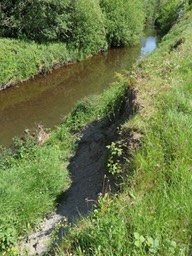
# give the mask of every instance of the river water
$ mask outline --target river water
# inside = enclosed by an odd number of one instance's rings
[[[99,94],[115,80],[115,72],[119,72],[130,69],[136,61],[153,51],[157,47],[158,38],[156,32],[152,27],[148,27],[145,32],[145,37],[141,39],[140,44],[134,47],[113,49],[78,63],[62,67],[45,76],[38,76],[31,80],[19,84],[15,87],[0,91],[0,144],[6,147],[10,145],[13,137],[17,136],[21,136],[25,128],[34,128],[36,124],[41,124],[45,127],[52,128],[62,122],[64,116],[70,112],[78,100],[93,94]]]

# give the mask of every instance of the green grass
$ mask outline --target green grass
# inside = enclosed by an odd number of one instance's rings
[[[139,106],[139,112],[121,127],[121,133],[115,145],[123,149],[121,163],[118,158],[118,164],[123,173],[117,175],[121,175],[123,180],[118,195],[107,195],[99,200],[99,204],[89,218],[81,220],[74,228],[70,229],[68,235],[64,237],[57,254],[62,255],[104,255],[108,256],[121,255],[177,255],[182,256],[191,255],[192,228],[192,202],[191,198],[192,190],[192,103],[191,99],[192,91],[192,54],[191,50],[192,32],[192,12],[190,11],[176,24],[162,41],[158,49],[146,59],[141,61],[132,72],[130,82],[137,93],[136,101]],[[136,142],[138,148],[134,148],[132,142]],[[118,149],[113,149],[112,155]]]
[[[8,255],[14,252],[15,245],[20,237],[25,235],[37,225],[42,218],[53,210],[56,205],[56,198],[70,186],[70,181],[67,166],[72,155],[75,154],[78,144],[77,139],[82,128],[94,120],[105,119],[105,124],[107,125],[115,120],[120,111],[125,100],[125,96],[127,92],[127,86],[125,86],[125,81],[122,77],[119,81],[101,95],[96,97],[79,102],[72,112],[67,118],[65,123],[52,132],[47,142],[43,146],[37,145],[36,141],[27,137],[25,143],[18,139],[16,139],[11,149],[1,149],[0,154],[0,247],[0,253],[8,251]]]
[[[19,141],[15,146],[13,152],[2,150],[3,154],[0,160],[1,173],[0,182],[0,194],[1,198],[0,205],[0,251],[16,243],[17,240],[20,235],[24,235],[38,223],[46,213],[50,212],[55,205],[55,199],[62,191],[66,190],[70,183],[67,170],[63,162],[64,160],[64,152],[66,156],[70,154],[70,150],[69,147],[61,150],[58,143],[56,144],[45,145],[41,147],[29,141],[25,146]],[[70,136],[68,140],[69,145],[73,142],[73,138]]]
[[[0,71],[0,89],[5,87],[16,82],[28,79],[34,76],[39,73],[49,72],[55,65],[62,65],[69,62],[78,60],[79,58],[77,52],[73,51],[73,52],[66,48],[66,44],[62,43],[38,44],[34,42],[30,41],[19,40],[13,39],[4,38],[0,38],[0,64],[1,62]]]

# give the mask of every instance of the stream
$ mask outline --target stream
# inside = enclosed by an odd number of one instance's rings
[[[21,136],[26,128],[32,129],[37,124],[41,124],[47,128],[52,128],[61,123],[64,118],[72,109],[77,102],[83,98],[95,94],[102,93],[111,83],[115,81],[115,72],[122,72],[122,70],[129,70],[137,60],[150,53],[157,47],[158,37],[156,32],[153,27],[148,27],[145,31],[145,37],[141,39],[140,43],[136,47],[112,49],[107,52],[102,53],[78,63],[72,64],[55,70],[46,76],[40,75],[26,82],[20,83],[15,87],[0,91],[0,145],[7,147],[11,145],[12,138],[16,136]]]

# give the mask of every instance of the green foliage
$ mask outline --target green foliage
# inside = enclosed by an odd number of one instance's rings
[[[162,33],[165,34],[169,31],[171,27],[175,24],[179,17],[181,17],[184,13],[188,5],[188,1],[186,0],[161,0],[160,3],[159,11],[158,24],[160,27]]]
[[[0,163],[2,167],[3,164],[3,169],[1,169],[0,188],[1,201],[0,204],[0,251],[5,248],[13,245],[16,241],[19,235],[23,234],[37,223],[39,219],[43,217],[45,213],[46,213],[52,209],[54,205],[54,200],[58,194],[68,187],[68,182],[67,173],[64,168],[61,153],[57,145],[53,146],[33,147],[26,149],[21,144],[19,152],[19,159],[17,154],[14,158],[15,160],[11,162],[9,166],[4,164],[4,157],[1,158]],[[18,144],[17,149],[18,151]]]
[[[118,79],[111,87],[110,90],[106,90],[101,97],[101,102],[98,112],[99,110],[98,115],[101,116],[106,116],[109,121],[111,122],[115,120],[121,113],[123,105],[125,102],[127,90],[127,84],[126,77],[120,74],[116,74]]]
[[[104,49],[108,46],[105,40],[105,33],[104,20],[102,12],[98,0],[76,0],[73,2],[73,6],[74,6],[72,15],[73,23],[72,31],[70,39],[74,48],[75,49],[79,49],[85,56],[99,52],[100,49]]]
[[[2,0],[0,4],[1,11],[0,20],[0,36],[10,37],[17,38],[26,38],[40,42],[44,41],[48,41],[59,40],[65,41],[68,39],[68,35],[70,27],[71,20],[70,11],[70,0],[45,0],[41,1],[37,0],[30,0],[26,1],[16,0]]]
[[[123,148],[122,150],[121,145],[117,145],[116,143],[112,142],[110,146],[109,144],[107,147],[109,151],[109,155],[107,167],[108,167],[109,172],[113,174],[114,175],[116,175],[122,173],[122,169],[120,163],[121,158],[123,153]]]
[[[58,63],[63,64],[75,59],[78,59],[78,54],[72,53],[74,54],[69,53],[69,49],[66,48],[66,44],[62,43],[46,44],[39,44],[29,41],[10,39],[0,39],[0,64],[0,89],[18,81],[21,81],[32,77],[38,73],[48,72],[52,68]]]
[[[67,118],[66,123],[68,127],[69,125],[71,133],[72,132],[75,132],[84,127],[87,122],[92,120],[92,118],[96,115],[94,115],[97,111],[93,103],[90,99],[84,99],[84,100],[77,103],[75,107]]]
[[[145,0],[144,2],[146,17],[147,22],[149,22],[153,24],[154,24],[155,18],[157,17],[157,13],[158,5],[159,4],[158,1],[152,0]]]
[[[91,215],[90,220],[92,221],[84,220],[79,224],[79,229],[73,229],[71,233],[66,237],[63,238],[64,250],[69,252],[75,255],[84,255],[88,256],[95,255],[108,255],[112,256],[117,255],[129,255],[127,244],[129,235],[129,230],[126,225],[122,225],[127,223],[126,215],[124,215],[125,211],[119,210],[120,205],[117,197],[110,198],[107,194],[102,198],[101,196],[99,199],[99,207],[97,207]],[[126,206],[124,207],[128,210]]]
[[[143,1],[139,0],[132,1],[122,0],[100,0],[100,4],[106,18],[106,36],[109,46],[123,46],[133,44],[141,35],[143,30],[145,14],[143,8]]]
[[[0,18],[0,36],[19,38],[25,38],[39,42],[52,41],[64,41],[65,43],[74,41],[76,49],[86,49],[89,54],[97,52],[101,48],[106,47],[105,38],[104,17],[101,10],[103,10],[106,16],[107,37],[109,44],[115,46],[126,45],[134,42],[142,32],[144,15],[142,1],[140,0],[131,1],[121,0],[114,0],[110,1],[106,0],[95,0],[76,1],[68,0],[42,0],[32,0],[24,1],[18,0],[14,1],[2,0],[0,4],[1,11]]]
[[[55,64],[62,64],[83,59],[100,51],[112,46],[124,46],[137,43],[142,34],[145,18],[145,10],[149,5],[140,0],[131,1],[123,0],[74,0],[76,1],[68,0],[42,0],[27,0],[23,1],[19,0],[14,1],[2,0],[0,4],[0,46],[1,50],[0,55],[0,89],[20,81],[30,78],[39,73],[48,71],[53,68]],[[150,4],[150,13],[152,8]]]
[[[128,89],[126,84],[125,83],[125,79],[122,75],[122,80],[117,82],[112,86],[109,89],[105,90],[103,94],[99,96],[95,97],[91,97],[82,101],[78,102],[76,106],[71,113],[67,118],[66,123],[69,128],[71,132],[75,132],[84,127],[87,123],[96,120],[94,119],[99,119],[104,118],[107,123],[109,123],[113,122],[116,118],[120,114],[125,102],[126,94]]]

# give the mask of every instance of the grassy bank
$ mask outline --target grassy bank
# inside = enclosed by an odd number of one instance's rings
[[[10,250],[15,244],[19,237],[26,235],[33,227],[37,225],[42,218],[53,210],[56,204],[56,198],[70,186],[70,181],[67,167],[71,156],[75,153],[78,144],[77,140],[83,127],[84,127],[94,120],[99,120],[105,118],[106,125],[110,124],[118,114],[125,99],[125,95],[127,91],[125,84],[125,79],[121,81],[108,90],[106,90],[104,94],[93,99],[88,99],[79,103],[66,120],[64,124],[59,127],[52,133],[47,141],[42,145],[38,145],[36,136],[28,135],[21,140],[16,140],[10,150],[1,149],[0,154],[0,195],[1,199],[0,204],[0,253],[8,251],[7,255],[12,255],[14,248]],[[46,133],[42,132],[41,136],[46,137]]]
[[[28,79],[39,73],[43,73],[51,70],[56,65],[60,65],[84,59],[101,51],[106,50],[111,47],[119,47],[132,45],[138,43],[139,39],[142,35],[143,31],[146,13],[146,7],[141,0],[130,1],[118,0],[109,1],[105,0],[82,0],[76,1],[68,0],[64,1],[58,0],[57,1],[49,0],[40,1],[36,0],[24,2],[19,0],[16,4],[10,1],[2,0],[1,6],[0,25],[0,89],[6,88],[10,85],[20,81]]]
[[[49,71],[56,65],[62,65],[79,59],[79,55],[75,52],[71,53],[66,47],[66,44],[62,43],[46,44],[38,44],[34,42],[21,40],[12,39],[4,38],[0,38],[0,45],[1,49],[0,54],[0,89],[4,88],[19,81],[22,81],[34,76],[39,73],[44,73]]]
[[[121,176],[120,194],[116,195],[107,195],[99,200],[99,205],[90,217],[79,222],[63,239],[58,255],[115,255],[191,255],[191,247],[192,231],[191,227],[192,215],[192,203],[191,199],[192,187],[192,161],[191,157],[192,153],[192,134],[191,130],[192,122],[192,106],[191,102],[192,82],[192,68],[191,64],[192,54],[191,50],[192,30],[192,12],[190,11],[183,16],[165,37],[157,50],[146,59],[141,61],[128,77],[129,83],[137,95],[135,103],[138,107],[138,113],[121,127],[120,135],[109,148],[111,153],[109,157],[109,168],[117,177]]]

